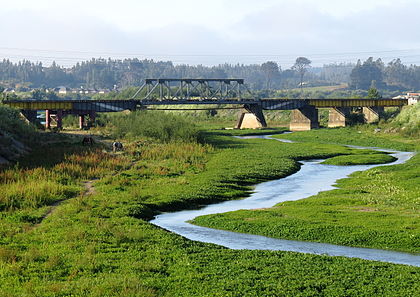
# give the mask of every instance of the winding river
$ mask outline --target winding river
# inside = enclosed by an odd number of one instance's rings
[[[334,185],[337,180],[343,178],[356,171],[361,171],[380,166],[399,164],[403,163],[410,159],[415,153],[411,152],[403,152],[374,148],[368,148],[390,153],[398,159],[394,162],[389,164],[373,165],[339,166],[319,164],[324,160],[301,161],[301,169],[294,174],[280,179],[262,183],[256,186],[251,196],[245,199],[228,201],[210,205],[198,210],[187,210],[160,214],[150,222],[158,226],[192,240],[215,244],[234,249],[290,251],[295,252],[334,256],[341,256],[399,264],[405,264],[420,267],[420,255],[400,252],[366,248],[359,248],[312,242],[276,239],[263,236],[219,230],[193,225],[186,222],[199,216],[233,211],[244,209],[269,208],[281,202],[303,199],[323,191],[334,189]],[[242,139],[253,138],[262,138],[269,139],[271,136],[250,136],[248,137],[237,137]],[[367,148],[367,147],[350,146],[354,148]],[[291,142],[286,140],[275,139],[280,141]]]

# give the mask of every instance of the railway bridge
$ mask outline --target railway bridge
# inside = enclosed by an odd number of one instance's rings
[[[241,109],[236,128],[258,128],[267,126],[263,110],[292,110],[290,130],[295,131],[308,130],[319,127],[318,108],[329,108],[329,127],[345,126],[352,108],[358,107],[362,109],[366,122],[372,122],[378,120],[385,107],[396,107],[407,105],[407,99],[294,99],[272,98],[257,98],[246,86],[243,79],[146,79],[144,83],[131,98],[123,100],[14,100],[3,101],[6,105],[19,109],[31,121],[36,120],[37,111],[45,110],[45,122],[46,128],[51,128],[51,123],[54,119],[58,128],[62,128],[62,118],[68,114],[79,115],[79,125],[82,129],[86,124],[86,120],[94,121],[98,112],[120,112],[126,110],[134,111],[140,109],[146,109],[158,106],[162,109],[177,106],[193,105],[195,107],[187,110],[208,109],[215,109],[214,105],[225,105]]]

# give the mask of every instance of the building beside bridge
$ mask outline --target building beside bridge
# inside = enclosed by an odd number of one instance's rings
[[[394,99],[407,99],[408,101],[408,105],[413,105],[419,102],[420,100],[420,93],[409,92],[405,95],[401,95],[393,98]]]

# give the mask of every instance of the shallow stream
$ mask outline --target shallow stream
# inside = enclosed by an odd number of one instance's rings
[[[339,166],[319,164],[324,160],[299,161],[302,165],[299,171],[287,177],[259,184],[255,188],[251,196],[245,199],[228,201],[210,205],[198,210],[187,210],[160,214],[150,222],[154,224],[191,240],[215,244],[234,249],[289,251],[322,255],[351,257],[420,267],[420,255],[400,252],[366,248],[359,248],[312,242],[276,239],[263,236],[225,231],[198,226],[186,223],[196,217],[211,214],[223,213],[243,209],[269,208],[281,202],[303,199],[323,191],[332,190],[336,181],[343,178],[356,171],[362,171],[379,166],[399,164],[403,163],[410,159],[415,153],[409,152],[403,152],[374,148],[350,146],[354,148],[371,149],[388,152],[397,159],[394,163],[374,165]],[[253,138],[262,138],[269,139],[269,136],[250,136],[248,137],[237,137],[242,139]],[[275,139],[280,141],[291,142],[286,140]]]

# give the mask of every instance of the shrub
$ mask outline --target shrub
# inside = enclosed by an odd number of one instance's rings
[[[128,137],[140,137],[153,138],[163,142],[180,141],[195,141],[199,140],[199,130],[194,124],[178,116],[170,114],[145,111],[138,111],[125,115],[121,115],[110,118],[110,122],[114,127],[112,135],[117,138]]]
[[[400,128],[403,133],[403,134],[411,136],[420,136],[420,105],[418,102],[417,104],[410,106],[405,107],[395,119],[393,123]]]

